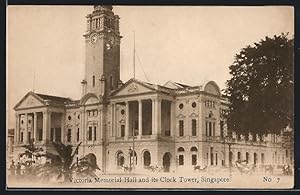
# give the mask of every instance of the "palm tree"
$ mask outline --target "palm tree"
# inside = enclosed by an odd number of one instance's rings
[[[78,153],[78,149],[82,142],[79,143],[73,151],[73,145],[66,145],[60,142],[56,143],[53,143],[53,145],[57,153],[57,154],[50,153],[46,153],[46,158],[52,162],[47,162],[43,168],[43,174],[44,172],[43,178],[47,180],[54,177],[57,181],[62,179],[65,183],[71,181],[72,176],[77,175],[83,177],[96,177],[95,173],[96,169],[100,169],[97,164],[96,158],[93,154],[89,154],[75,161],[74,160],[75,155]]]

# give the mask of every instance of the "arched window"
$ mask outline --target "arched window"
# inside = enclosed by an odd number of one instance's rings
[[[261,153],[261,164],[264,165],[264,153]]]
[[[231,166],[232,164],[233,156],[233,152],[231,150],[229,153],[229,162]]]
[[[117,158],[116,156],[117,160],[117,166],[120,167],[124,165],[125,159],[122,151],[119,151],[117,154]]]
[[[249,161],[249,154],[250,153],[246,152],[246,162],[248,165]]]
[[[257,162],[257,155],[258,154],[254,153],[254,163],[256,166]]]
[[[192,164],[193,165],[197,165],[197,151],[198,151],[196,147],[191,147],[190,151],[192,152],[191,160]]]
[[[239,152],[238,151],[237,156],[238,160],[241,160],[241,153]]]
[[[178,150],[178,152],[184,152],[185,151],[183,147],[179,147]]]
[[[144,166],[150,166],[151,162],[151,155],[149,151],[145,151],[143,154]]]
[[[113,78],[114,77],[110,76],[110,85],[111,91],[113,88]]]
[[[197,152],[198,151],[196,147],[191,147],[190,151],[193,152]]]

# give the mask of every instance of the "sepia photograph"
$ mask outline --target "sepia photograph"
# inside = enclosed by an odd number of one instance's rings
[[[48,188],[109,189],[293,189],[294,182],[294,6],[173,6],[65,5],[8,5],[6,28],[6,119],[6,189],[28,188],[39,189]]]

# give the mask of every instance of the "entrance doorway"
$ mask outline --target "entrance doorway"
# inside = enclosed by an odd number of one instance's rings
[[[163,159],[163,166],[164,172],[170,172],[171,158],[171,154],[168,152],[164,154]]]

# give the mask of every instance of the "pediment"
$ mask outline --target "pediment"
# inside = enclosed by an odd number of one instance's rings
[[[199,116],[195,113],[193,113],[189,116],[192,117],[197,117]]]
[[[91,97],[88,99],[87,100],[85,103],[86,105],[91,104],[99,103],[99,100],[95,97]]]
[[[22,109],[38,107],[45,106],[45,104],[35,95],[31,92],[28,93],[28,94],[24,96],[21,100],[15,107],[15,109]]]
[[[186,117],[182,114],[180,114],[176,117],[179,118],[184,118]]]
[[[115,96],[122,96],[136,94],[140,94],[152,92],[155,92],[155,89],[154,89],[149,86],[147,86],[142,83],[138,82],[134,80],[130,81],[123,86],[117,91],[112,95]]]
[[[89,93],[85,95],[81,98],[80,104],[83,105],[87,105],[96,104],[100,102],[99,98],[94,94],[93,93]]]

